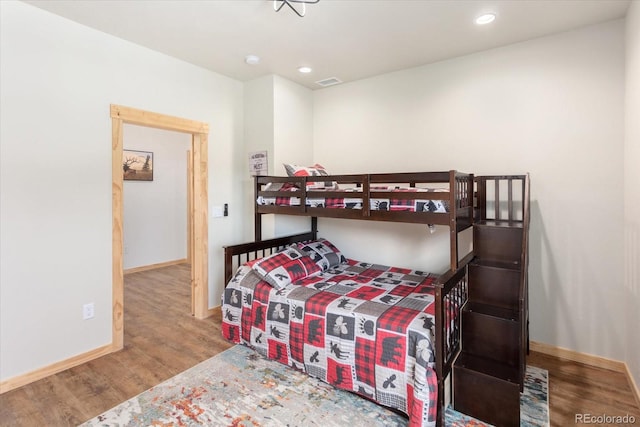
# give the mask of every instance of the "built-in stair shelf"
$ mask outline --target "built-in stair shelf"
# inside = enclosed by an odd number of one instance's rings
[[[469,266],[469,299],[462,314],[462,351],[455,363],[453,371],[454,393],[454,409],[499,427],[520,425],[520,394],[523,390],[528,346],[528,277],[529,181],[528,175],[511,176],[484,176],[476,178],[476,199],[473,232],[473,242],[475,257]]]

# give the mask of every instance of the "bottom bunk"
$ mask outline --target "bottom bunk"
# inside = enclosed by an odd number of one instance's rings
[[[444,414],[444,383],[460,345],[460,312],[467,299],[466,262],[458,271],[439,276],[420,271],[368,263],[345,258],[335,246],[323,239],[316,240],[308,234],[225,247],[225,278],[228,282],[222,299],[223,334],[229,341],[249,345],[267,357],[307,373],[339,388],[351,391],[385,406],[401,411],[409,417],[409,426],[441,426]],[[233,276],[233,264],[240,265]]]

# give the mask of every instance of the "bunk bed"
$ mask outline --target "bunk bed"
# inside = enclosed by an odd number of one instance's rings
[[[461,311],[467,299],[468,265],[474,253],[459,257],[458,234],[473,225],[474,207],[474,175],[451,171],[446,172],[398,173],[290,177],[259,176],[255,178],[255,242],[225,246],[225,291],[223,297],[223,335],[232,342],[248,344],[267,356],[408,415],[410,425],[423,426],[444,425],[445,383],[461,345],[460,329]],[[441,275],[348,260],[329,242],[317,237],[317,221],[319,217],[340,218],[448,226],[450,231],[450,269]],[[304,263],[305,272],[297,275],[283,288],[267,282],[254,266],[264,260],[268,266],[272,259],[310,254],[316,259],[323,257],[312,249],[319,244],[325,252],[334,251],[341,263],[332,263],[318,272]],[[297,235],[262,240],[262,217],[266,214],[281,214],[311,217],[311,231]],[[355,337],[351,328],[359,328],[361,337],[376,336],[374,341]],[[320,358],[324,368],[319,370],[307,359]],[[375,291],[372,299],[356,289]],[[321,331],[325,337],[313,342]],[[395,345],[402,341],[402,352]],[[369,310],[358,309],[364,306],[371,306]]]
[[[458,267],[458,233],[472,226],[474,199],[474,175],[451,170],[443,172],[394,173],[276,177],[272,176],[259,176],[255,178],[255,241],[262,239],[262,214],[279,214],[305,216],[313,218],[319,217],[423,224],[448,226],[450,230],[450,263],[452,271]],[[312,231],[317,233],[317,223],[312,221]]]

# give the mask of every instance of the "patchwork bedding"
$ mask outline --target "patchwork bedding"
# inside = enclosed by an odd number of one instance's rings
[[[370,210],[393,211],[428,212],[444,213],[449,211],[449,203],[445,200],[430,199],[426,193],[424,197],[416,198],[370,198]],[[345,188],[340,190],[328,189],[332,192],[344,192],[344,197],[322,197],[322,190],[309,191],[305,204],[310,207],[349,209],[362,209],[362,188]],[[291,184],[279,185],[269,184],[264,191],[288,191],[292,192],[291,196],[271,197],[258,196],[257,205],[300,206],[301,198],[292,193],[300,190],[296,186]],[[374,192],[423,193],[446,192],[446,189],[430,188],[386,186],[372,186],[369,191]]]
[[[347,260],[340,254],[340,263],[332,262],[321,271],[278,288],[268,284],[249,264],[241,266],[224,291],[222,311],[223,316],[222,333],[230,341],[249,345],[268,357],[308,373],[339,388],[349,390],[386,406],[398,409],[408,414],[411,426],[435,426],[437,407],[437,385],[434,350],[435,319],[434,286],[435,276],[424,272]],[[319,253],[307,251],[318,261],[327,264]]]

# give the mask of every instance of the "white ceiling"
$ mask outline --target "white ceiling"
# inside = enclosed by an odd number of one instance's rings
[[[471,0],[324,0],[306,7],[306,17],[300,18],[286,6],[276,13],[271,0],[132,1],[85,1],[26,0],[31,4],[85,25],[242,81],[247,81],[269,74],[276,74],[316,90],[321,87],[314,82],[334,76],[347,82],[518,42],[529,39],[623,17],[631,0]],[[499,15],[494,23],[484,26],[474,25],[474,18],[487,10]],[[250,66],[243,61],[248,53],[261,56],[260,65]],[[301,64],[313,67],[313,73],[304,76],[296,70]]]

